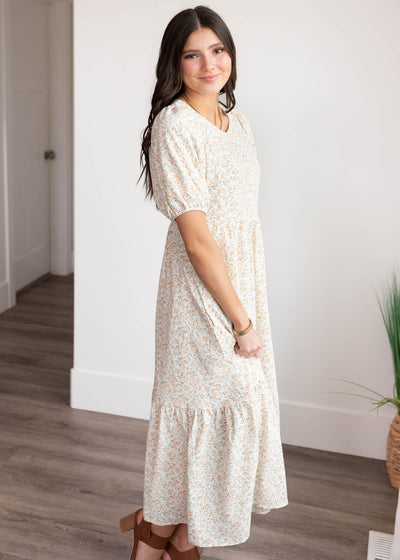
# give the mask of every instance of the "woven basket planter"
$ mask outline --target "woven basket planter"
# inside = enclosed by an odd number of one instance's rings
[[[396,414],[391,424],[387,438],[386,455],[386,465],[391,485],[396,489],[400,489],[400,417],[397,411]]]

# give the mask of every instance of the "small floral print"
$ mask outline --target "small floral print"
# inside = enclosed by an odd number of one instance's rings
[[[223,132],[182,100],[176,99],[159,113],[153,122],[150,152],[150,167],[156,208],[170,220],[160,272],[155,323],[155,373],[146,448],[143,507],[145,520],[159,525],[187,523],[190,542],[201,547],[236,545],[249,539],[252,512],[264,514],[288,504],[285,469],[280,433],[279,402],[268,308],[263,238],[258,212],[260,169],[253,135],[247,118],[236,108],[228,113],[229,129]],[[232,284],[263,343],[261,358],[245,358],[234,353],[235,340],[230,320],[199,278],[187,255],[175,218],[189,210],[201,210],[206,214],[207,224],[222,253]]]

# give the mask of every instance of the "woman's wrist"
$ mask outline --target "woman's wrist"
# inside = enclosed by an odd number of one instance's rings
[[[234,330],[240,332],[244,330],[248,327],[249,323],[249,318],[246,313],[245,315],[238,318],[234,321],[232,319],[232,325]]]
[[[250,318],[248,324],[246,328],[240,331],[237,331],[232,324],[232,327],[233,333],[235,337],[242,336],[243,336],[249,332],[252,328],[252,322]]]

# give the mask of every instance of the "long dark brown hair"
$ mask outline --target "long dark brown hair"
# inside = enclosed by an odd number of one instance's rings
[[[176,14],[168,24],[162,38],[156,70],[156,83],[151,101],[151,109],[148,119],[148,123],[141,136],[140,166],[143,167],[137,183],[145,172],[145,181],[146,197],[153,198],[153,189],[149,165],[149,150],[151,142],[151,133],[153,121],[159,112],[174,101],[185,90],[181,72],[181,57],[186,42],[191,33],[201,28],[210,28],[219,37],[231,59],[231,73],[229,79],[220,91],[220,95],[226,93],[226,103],[221,103],[225,108],[227,113],[233,109],[236,103],[234,92],[236,81],[236,49],[230,31],[220,16],[210,8],[201,5],[194,8],[186,9]]]

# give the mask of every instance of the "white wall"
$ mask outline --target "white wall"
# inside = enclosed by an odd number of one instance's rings
[[[237,105],[251,122],[262,169],[259,210],[264,232],[271,323],[280,399],[282,441],[288,443],[384,459],[387,431],[396,409],[386,406],[377,414],[368,400],[324,391],[363,392],[358,387],[330,379],[337,376],[362,384],[391,397],[393,377],[390,349],[374,291],[380,293],[391,269],[400,265],[399,177],[400,81],[398,70],[400,39],[397,29],[400,6],[395,0],[271,1],[242,3],[223,0],[210,5],[225,19],[234,37],[238,53]],[[146,125],[155,78],[155,67],[162,34],[172,16],[189,5],[184,2],[148,2],[139,5],[128,0],[74,0],[75,43],[75,352],[71,383],[71,407],[148,419],[153,378],[155,302],[167,221],[144,196],[143,184],[135,185],[139,172],[140,134]]]

